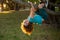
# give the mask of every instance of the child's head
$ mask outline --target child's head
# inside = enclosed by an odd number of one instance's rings
[[[30,23],[27,19],[23,21],[21,25],[21,28],[24,33],[28,35],[31,35],[33,29],[33,25],[34,24]]]

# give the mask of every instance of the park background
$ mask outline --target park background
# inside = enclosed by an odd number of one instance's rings
[[[36,24],[34,25],[34,29],[31,35],[29,36],[23,33],[22,30],[20,29],[20,26],[21,26],[21,22],[28,17],[29,14],[29,9],[30,7],[29,8],[25,8],[25,6],[24,6],[24,2],[27,2],[28,0],[25,1],[25,0],[22,0],[23,1],[21,4],[21,5],[19,4],[20,2],[18,3],[18,1],[17,0],[15,1],[15,0],[12,1],[12,0],[9,0],[9,3],[8,4],[10,3],[10,7],[7,4],[6,9],[5,8],[3,9],[4,6],[2,5],[3,4],[5,3],[6,4],[6,2],[5,2],[6,0],[4,0],[2,1],[2,0],[0,0],[1,6],[0,7],[2,8],[0,9],[0,40],[60,40],[60,26],[58,26],[58,25],[54,24],[55,23],[58,22],[59,25],[60,25],[60,19],[59,18],[60,18],[60,13],[59,12],[60,12],[60,9],[58,8],[56,10],[53,10],[54,12],[53,13],[57,13],[57,16],[56,16],[56,14],[55,15],[48,13],[50,15],[54,18],[58,16],[58,18],[57,19],[58,21],[55,20],[53,19],[53,21],[51,20],[52,23],[54,21],[54,23],[51,24],[42,24],[42,25],[38,25]],[[56,1],[56,4],[60,3],[60,0],[58,0]],[[34,2],[35,0],[29,0],[30,1]],[[14,4],[15,3],[14,7],[13,5],[11,5],[11,4]],[[36,0],[38,4],[38,1]],[[11,1],[12,3],[10,3],[10,1]],[[18,0],[21,1],[21,0]],[[17,9],[18,6],[18,9]],[[13,3],[13,2],[15,2]],[[19,8],[19,7],[21,7]],[[17,5],[18,4],[18,5]],[[27,5],[27,4],[26,4]],[[55,22],[56,21],[56,22]],[[53,25],[52,25],[53,24]]]

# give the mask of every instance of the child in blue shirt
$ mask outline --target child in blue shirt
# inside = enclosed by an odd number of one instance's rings
[[[38,23],[38,24],[42,24],[44,22],[45,19],[43,17],[45,17],[44,12],[43,10],[41,10],[41,13],[40,12],[37,12],[38,9],[39,8],[42,9],[44,7],[44,3],[42,3],[38,5],[38,8],[34,8],[33,4],[30,2],[30,3],[32,7],[31,6],[30,13],[27,19],[24,20],[23,22],[21,23],[21,28],[23,32],[24,32],[25,34],[31,35],[33,29],[33,23]],[[40,16],[40,14],[44,16]],[[39,10],[40,11],[40,10]],[[43,14],[42,13],[43,13]]]
[[[35,13],[32,13],[33,17],[34,15],[33,19],[30,15],[28,18],[29,21],[33,23],[35,23],[42,24],[44,20],[46,20],[48,16],[45,10],[43,9],[44,5],[45,2],[41,2],[38,6],[38,8],[34,8],[35,11],[33,12]],[[34,4],[30,4],[32,5]],[[30,14],[31,16],[31,12]],[[33,7],[34,6],[32,6],[32,7]],[[32,12],[33,10],[31,11]]]

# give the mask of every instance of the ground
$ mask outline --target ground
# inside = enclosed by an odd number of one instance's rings
[[[27,17],[29,13],[29,11],[14,11],[14,12],[6,14],[5,12],[5,14],[1,13],[0,14],[0,40],[60,40],[60,34],[59,36],[60,33],[60,29],[59,31],[56,27],[52,27],[51,25],[39,25],[35,24],[34,27],[34,29],[31,35],[31,36],[26,35],[21,31],[20,26],[21,22],[26,18],[27,18]]]

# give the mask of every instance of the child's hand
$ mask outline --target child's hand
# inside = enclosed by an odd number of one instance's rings
[[[27,2],[31,5],[33,5],[33,3],[31,2]]]
[[[30,7],[34,7],[32,2],[27,2],[32,6]]]

